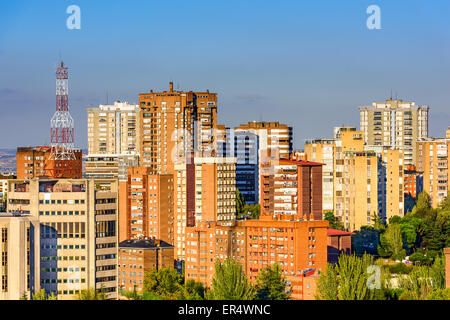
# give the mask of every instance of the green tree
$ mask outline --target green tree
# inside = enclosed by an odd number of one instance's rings
[[[21,300],[28,300],[28,295],[26,291],[24,291],[21,296],[20,299]]]
[[[400,227],[398,223],[390,223],[387,228],[385,232],[380,236],[380,244],[378,247],[378,252],[380,256],[385,257],[391,257],[395,260],[401,260],[405,258],[406,254],[405,250],[403,248],[403,242]]]
[[[376,289],[371,289],[368,285],[371,275],[368,271],[369,266],[372,266],[374,262],[372,256],[365,254],[361,257],[358,257],[354,255],[349,256],[341,253],[337,264],[327,264],[325,274],[319,274],[317,298],[324,300],[328,299],[333,300],[372,300],[376,298]]]
[[[181,291],[178,298],[180,300],[202,300],[204,299],[204,295],[205,289],[202,283],[196,281],[192,279],[188,279],[185,283],[182,290]]]
[[[252,300],[255,295],[254,289],[249,282],[242,269],[242,265],[235,261],[229,258],[227,258],[223,263],[217,260],[215,264],[215,275],[212,281],[212,289],[206,292],[207,299],[214,300]]]
[[[424,191],[419,194],[415,205],[412,211],[412,215],[420,217],[421,216],[429,209],[431,208],[431,199],[429,195]]]
[[[245,202],[244,196],[241,194],[240,193],[238,189],[236,187],[236,212],[239,216],[240,215],[244,213],[244,207],[246,203]]]
[[[273,267],[268,266],[259,272],[257,280],[257,300],[289,300],[290,296],[290,293],[286,292],[286,282],[285,278],[282,274],[281,266],[277,263],[272,266]]]
[[[450,288],[445,288],[447,289],[440,289],[434,290],[427,296],[427,300],[450,300]]]
[[[50,294],[46,294],[45,290],[44,289],[40,289],[39,291],[33,294],[32,295],[32,300],[57,300],[57,298],[54,294],[53,292]]]
[[[415,266],[411,272],[406,276],[400,278],[399,284],[401,289],[403,289],[403,293],[400,295],[399,300],[422,300],[426,299],[428,295],[432,292],[433,288],[432,283],[432,278],[430,268],[426,266]]]
[[[344,230],[344,226],[341,221],[337,219],[334,215],[332,211],[327,211],[324,215],[324,220],[330,221],[329,222],[329,227],[335,229],[340,230]]]
[[[173,268],[168,267],[158,270],[154,269],[150,272],[147,272],[144,277],[144,292],[152,293],[160,296],[164,299],[173,300],[179,295],[182,288],[181,284],[183,280],[181,275]]]
[[[443,199],[439,205],[439,208],[443,211],[450,211],[450,191],[448,191],[447,196]]]
[[[107,300],[106,295],[104,292],[103,288],[102,288],[99,290],[93,287],[90,287],[90,288],[82,290],[80,292],[78,295],[78,300]]]
[[[445,263],[445,258],[442,254],[442,256],[437,256],[432,266],[431,267],[431,275],[433,288],[438,289],[444,289],[445,287],[446,280]]]
[[[386,228],[386,227],[381,218],[375,212],[372,216],[372,221],[374,229],[380,232],[384,232]],[[395,215],[394,218],[396,217]]]

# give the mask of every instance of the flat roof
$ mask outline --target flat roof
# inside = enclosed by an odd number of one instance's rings
[[[154,249],[158,247],[154,239],[137,239],[135,240],[126,240],[119,243],[119,248],[131,248],[150,249]],[[160,240],[159,241],[159,247],[162,248],[174,248],[174,246],[164,241]]]

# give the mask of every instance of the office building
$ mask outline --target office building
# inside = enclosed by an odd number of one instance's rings
[[[11,180],[8,187],[8,210],[11,214],[17,212],[38,219],[40,224],[40,287],[44,289],[47,294],[54,293],[59,300],[76,299],[77,295],[81,290],[91,288],[102,289],[110,299],[116,299],[117,292],[117,181],[111,180],[77,179],[34,179],[30,180]]]

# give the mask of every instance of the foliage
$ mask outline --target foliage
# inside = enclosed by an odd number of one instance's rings
[[[318,285],[318,293],[316,298],[323,300],[372,300],[376,298],[376,291],[369,288],[368,283],[371,275],[367,271],[369,266],[373,265],[373,257],[365,253],[361,258],[354,255],[349,256],[341,253],[337,264],[327,264],[325,273],[321,273],[319,276]]]
[[[212,281],[212,289],[206,292],[207,299],[216,300],[252,300],[255,295],[255,291],[249,282],[242,269],[242,265],[235,261],[229,258],[227,258],[223,263],[217,260],[215,264],[215,275]]]
[[[408,274],[412,271],[413,267],[412,265],[408,265],[404,263],[400,262],[401,263],[390,264],[385,266],[385,268],[389,270],[390,273],[395,274]]]
[[[183,280],[182,276],[173,268],[168,267],[158,270],[154,269],[150,272],[147,272],[144,277],[144,292],[149,292],[161,297],[167,300],[174,300],[179,294],[182,288],[181,284]]]
[[[93,287],[90,287],[90,288],[83,290],[82,289],[78,295],[78,300],[106,300],[106,296],[102,289],[98,290]]]
[[[259,272],[257,282],[257,300],[289,300],[290,294],[286,290],[286,283],[285,278],[282,274],[281,266],[277,263],[270,267],[270,266],[265,268]]]
[[[30,300],[57,300],[57,298],[54,294],[53,292],[47,295],[44,289],[41,289],[37,292],[32,294],[32,299]]]
[[[259,219],[261,209],[260,208],[260,204],[246,204],[244,197],[239,191],[240,190],[236,189],[236,209],[237,217],[238,219],[243,218],[244,214],[247,218],[254,219]]]
[[[450,288],[445,288],[447,289],[438,289],[433,291],[427,296],[427,300],[450,300]]]
[[[430,272],[430,268],[425,266],[415,266],[408,276],[402,277],[400,279],[400,288],[403,289],[403,293],[399,296],[399,300],[424,300],[431,292],[433,290],[431,273]]]
[[[344,230],[344,226],[340,220],[335,217],[332,211],[329,211],[324,214],[324,220],[330,221],[329,222],[329,227],[335,229],[340,230]]]
[[[205,289],[202,283],[196,281],[192,279],[190,279],[185,282],[183,289],[180,292],[178,298],[180,300],[202,300],[204,299]]]
[[[410,255],[408,260],[417,265],[427,265],[431,264],[431,259],[426,253],[424,250],[418,250]]]
[[[420,217],[424,215],[427,210],[431,208],[431,199],[429,195],[424,191],[419,194],[417,199],[416,204],[412,211],[412,215],[415,216]]]
[[[406,254],[405,250],[403,248],[403,242],[400,228],[399,223],[390,223],[387,228],[385,232],[380,236],[380,244],[378,247],[378,252],[380,256],[385,257],[391,257],[395,260],[401,260],[405,258]]]

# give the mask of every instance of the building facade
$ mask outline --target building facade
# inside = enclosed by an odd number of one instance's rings
[[[149,167],[157,174],[174,174],[174,163],[187,158],[197,151],[204,155],[211,156],[214,152],[215,143],[214,130],[217,125],[217,94],[208,92],[178,91],[174,90],[172,81],[168,91],[143,93],[139,95],[140,115],[140,152],[141,160],[140,165]]]
[[[417,170],[423,172],[423,191],[430,195],[432,207],[436,208],[442,200],[446,197],[449,190],[449,170],[448,170],[450,163],[449,153],[450,149],[450,139],[444,138],[424,138],[417,141]]]
[[[22,215],[1,213],[0,216],[0,248],[1,254],[0,277],[1,282],[0,291],[0,300],[18,300],[25,296],[30,299],[32,295],[40,289],[40,245],[40,226],[38,221],[35,217]]]
[[[74,179],[34,179],[30,180],[11,180],[8,187],[8,212],[13,213],[18,212],[38,219],[40,226],[40,286],[48,293],[54,293],[59,300],[74,299],[81,290],[91,288],[102,289],[111,300],[117,297],[117,203],[118,194],[117,181],[111,180]]]
[[[174,203],[174,186],[173,175],[169,174],[161,175],[154,175],[149,167],[128,167],[128,177],[126,181],[119,181],[119,241],[123,241],[133,239],[155,238],[173,244],[174,242],[174,215],[173,211]]]
[[[268,167],[263,166],[261,176],[261,190],[260,194],[261,212],[260,220],[266,217],[279,216],[284,220],[292,220],[301,219],[305,216],[313,216],[315,220],[321,220],[323,211],[322,208],[322,164],[313,162],[289,160],[281,159],[274,164],[272,162]]]
[[[75,160],[56,160],[51,157],[51,148],[46,146],[41,146],[37,147],[18,147],[16,156],[17,170],[16,169],[18,179],[31,179],[41,177],[78,179],[82,177],[82,151],[79,149],[74,150]]]
[[[120,290],[143,292],[145,274],[155,269],[158,270],[169,267],[174,268],[174,247],[168,243],[158,239],[150,238],[152,239],[130,240],[126,240],[119,243],[118,266],[118,285]]]
[[[378,145],[389,146],[393,149],[398,149],[404,152],[404,156],[405,164],[416,164],[416,140],[423,138],[428,137],[428,128],[429,106],[423,105],[417,105],[413,102],[404,102],[402,99],[394,100],[392,98],[382,103],[373,102],[372,106],[360,106],[360,128],[364,133],[367,145]]]
[[[184,261],[185,253],[185,227],[195,227],[197,222],[204,221],[228,221],[236,218],[236,158],[212,157],[194,158],[192,165],[184,163],[175,165],[175,183],[176,187],[175,194],[175,237],[176,257]]]

